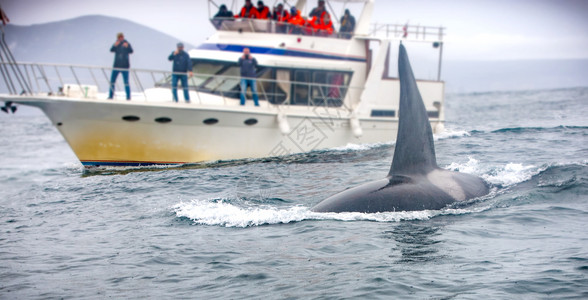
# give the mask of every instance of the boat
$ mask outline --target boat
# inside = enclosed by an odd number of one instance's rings
[[[339,32],[327,33],[271,20],[231,18],[225,19],[209,18],[216,32],[198,47],[189,50],[194,74],[189,80],[191,103],[182,102],[182,92],[178,103],[172,100],[170,72],[130,68],[132,100],[127,102],[123,94],[117,93],[114,100],[106,99],[109,87],[108,76],[113,68],[91,66],[27,63],[16,62],[9,59],[11,55],[5,55],[1,65],[6,93],[0,95],[5,111],[14,111],[17,104],[39,107],[62,135],[85,168],[117,166],[179,165],[216,161],[281,156],[355,144],[392,142],[398,127],[399,79],[389,76],[390,49],[395,44],[426,43],[438,51],[438,72],[436,80],[417,80],[434,132],[444,129],[444,82],[440,79],[444,28],[405,24],[370,24],[375,0],[327,0],[329,10],[336,29],[339,12],[331,11],[334,6],[345,7],[349,3],[361,7],[355,14],[357,22],[353,31],[343,34]],[[245,107],[239,104],[239,68],[237,61],[246,46],[258,61],[257,82],[260,106],[253,106],[250,90]],[[309,9],[305,0],[300,0],[294,5],[302,11]],[[218,4],[210,0],[209,11],[216,10]],[[8,48],[3,38],[2,47],[5,52]]]

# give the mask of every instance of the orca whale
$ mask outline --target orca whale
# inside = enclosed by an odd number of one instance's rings
[[[310,210],[317,212],[360,212],[369,213],[399,211],[437,210],[457,201],[463,201],[488,194],[489,190],[488,185],[481,178],[468,174],[450,171],[442,169],[437,166],[431,125],[411,68],[405,47],[401,44],[399,49],[398,66],[398,72],[400,80],[399,122],[396,143],[391,167],[387,177],[379,180],[366,183],[356,187],[345,190],[322,201]]]

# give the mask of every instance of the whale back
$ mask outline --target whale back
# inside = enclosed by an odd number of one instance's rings
[[[388,176],[413,174],[426,174],[437,167],[432,130],[426,109],[419,91],[413,74],[405,47],[401,44],[400,46],[398,60],[398,71],[400,83],[399,122],[394,154],[390,171]]]

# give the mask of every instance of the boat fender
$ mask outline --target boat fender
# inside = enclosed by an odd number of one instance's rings
[[[352,129],[354,136],[357,138],[361,137],[363,135],[363,131],[361,127],[361,125],[357,116],[353,115],[350,119],[350,125]]]
[[[436,134],[440,134],[444,132],[445,130],[444,124],[441,122],[437,122],[437,123],[434,127],[434,133]]]
[[[286,115],[283,113],[278,113],[277,118],[278,123],[279,127],[280,130],[283,135],[286,135],[290,133],[290,128]]]

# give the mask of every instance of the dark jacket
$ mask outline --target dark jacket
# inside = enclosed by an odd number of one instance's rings
[[[250,78],[255,78],[256,76],[256,71],[257,63],[256,59],[251,57],[251,54],[247,60],[242,57],[239,58],[238,63],[240,67],[240,71],[241,77]]]
[[[219,12],[213,17],[216,18],[228,18],[233,19],[233,12],[228,10],[219,10]]]
[[[188,54],[184,51],[179,52],[176,56],[173,51],[171,54],[168,58],[168,60],[172,61],[173,59],[173,67],[172,71],[175,72],[185,72],[192,71],[192,63],[190,58]]]
[[[130,68],[129,54],[133,53],[133,50],[130,43],[127,42],[129,41],[124,40],[121,42],[116,46],[113,45],[110,50],[110,52],[114,52],[115,54],[114,64],[113,67],[116,68]],[[128,43],[128,47],[124,47],[123,45],[124,43]]]
[[[347,19],[345,14],[344,16],[341,17],[340,22],[340,32],[353,32],[355,28],[355,19],[352,15],[348,15]]]

